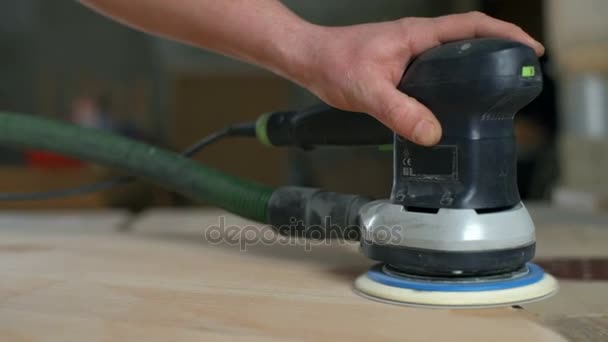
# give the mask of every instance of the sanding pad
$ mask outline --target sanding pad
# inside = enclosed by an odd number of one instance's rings
[[[417,276],[403,273],[388,265],[380,264],[373,267],[366,273],[358,277],[354,284],[355,289],[359,294],[372,299],[395,304],[439,308],[477,308],[509,306],[537,301],[551,296],[558,291],[558,284],[554,277],[544,272],[542,268],[530,262],[519,270],[503,275],[480,277],[442,278]]]

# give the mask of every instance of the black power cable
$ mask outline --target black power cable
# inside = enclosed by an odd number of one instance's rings
[[[116,186],[127,184],[136,180],[134,176],[122,176],[74,187],[38,192],[16,193],[4,193],[0,192],[0,201],[33,201],[57,199],[76,196],[80,196],[109,189]],[[228,137],[255,137],[255,123],[242,123],[229,126],[219,131],[213,133],[201,139],[181,153],[185,157],[191,158],[208,146],[221,140]]]

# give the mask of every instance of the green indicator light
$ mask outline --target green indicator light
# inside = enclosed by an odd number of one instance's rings
[[[392,151],[393,149],[393,144],[385,144],[383,145],[378,145],[378,150],[381,151]]]
[[[533,66],[523,66],[522,69],[521,75],[524,77],[534,77],[535,75],[535,67]]]

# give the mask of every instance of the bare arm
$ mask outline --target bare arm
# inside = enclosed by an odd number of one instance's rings
[[[283,76],[292,78],[288,69],[297,69],[296,64],[303,63],[301,49],[312,42],[306,43],[302,40],[310,39],[311,31],[314,26],[301,19],[276,0],[102,0],[81,0],[84,4],[95,9],[128,25],[136,28],[217,52],[265,67]]]
[[[165,36],[262,66],[307,88],[328,103],[341,109],[369,113],[402,135],[420,144],[428,145],[436,143],[441,135],[441,127],[430,111],[416,100],[396,90],[396,86],[409,60],[427,49],[448,41],[487,36],[512,39],[529,45],[542,55],[544,47],[516,26],[476,12],[433,18],[407,18],[388,22],[341,27],[323,27],[309,23],[298,17],[277,0],[80,0],[85,4],[122,22],[145,31]]]

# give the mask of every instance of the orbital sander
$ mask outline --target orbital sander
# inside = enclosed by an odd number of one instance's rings
[[[428,107],[442,124],[443,134],[438,144],[432,147],[419,146],[391,132],[367,115],[345,112],[322,106],[298,112],[274,113],[262,119],[263,142],[276,146],[297,146],[305,148],[327,145],[361,145],[393,143],[393,186],[390,199],[375,201],[347,198],[332,198],[333,204],[328,204],[328,193],[319,194],[313,191],[299,197],[321,197],[325,201],[294,199],[295,189],[276,190],[270,201],[270,222],[276,226],[287,226],[289,218],[304,217],[305,227],[322,226],[326,235],[329,228],[318,218],[333,217],[342,227],[358,226],[362,252],[370,258],[382,262],[354,281],[356,290],[366,296],[386,301],[415,305],[470,307],[510,305],[541,299],[555,293],[558,282],[539,267],[530,263],[535,251],[535,229],[532,219],[520,199],[516,178],[516,143],[514,133],[514,115],[540,94],[543,82],[539,63],[534,51],[523,44],[501,39],[474,39],[445,44],[424,52],[409,65],[398,86],[400,90]]]
[[[421,147],[397,135],[368,114],[342,111],[324,104],[301,110],[266,113],[255,122],[233,125],[200,141],[181,154],[112,134],[28,115],[0,112],[0,144],[43,149],[114,167],[132,175],[72,188],[39,193],[0,193],[0,200],[36,200],[79,195],[130,182],[134,176],[145,178],[196,200],[203,200],[243,217],[275,227],[280,233],[315,239],[339,238],[359,241],[363,254],[380,263],[355,280],[355,290],[364,296],[393,303],[440,307],[479,307],[512,305],[545,298],[557,291],[557,281],[531,262],[535,249],[535,226],[520,199],[516,182],[516,147],[514,133],[514,115],[542,91],[542,76],[537,57],[531,48],[516,42],[498,39],[475,39],[444,44],[420,54],[407,68],[397,88],[429,107],[444,128],[442,138],[436,146]],[[335,193],[307,187],[285,186],[276,189],[223,173],[189,158],[205,147],[223,138],[232,136],[252,137],[269,146],[288,146],[306,149],[325,146],[392,145],[394,173],[391,199],[375,201],[361,195]]]
[[[433,112],[443,127],[443,137],[437,145],[429,148],[416,145],[396,135],[394,139],[393,186],[390,200],[372,201],[360,209],[362,228],[361,250],[369,257],[384,263],[373,268],[356,280],[355,287],[362,294],[383,300],[418,305],[433,305],[463,307],[515,304],[541,299],[557,291],[556,280],[530,261],[535,253],[535,228],[528,212],[520,199],[516,179],[516,143],[514,135],[514,115],[542,91],[542,77],[538,60],[533,50],[521,44],[503,40],[483,39],[446,44],[428,51],[420,56],[409,66],[399,85],[400,90],[417,99]]]

